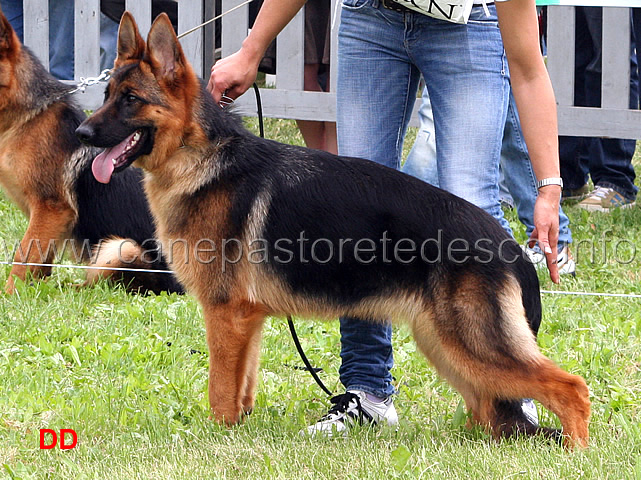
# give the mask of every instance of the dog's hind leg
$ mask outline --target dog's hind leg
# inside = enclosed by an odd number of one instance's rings
[[[462,393],[475,422],[490,427],[496,437],[504,435],[513,425],[514,415],[508,415],[507,423],[505,406],[523,398],[534,398],[557,415],[561,421],[567,445],[587,446],[590,409],[588,388],[582,378],[565,372],[540,353],[533,334],[527,323],[521,301],[520,289],[509,283],[495,296],[478,293],[478,281],[473,278],[459,280],[455,289],[438,297],[446,299],[431,306],[429,312],[419,315],[412,323],[415,339],[419,348],[435,366],[440,374]],[[544,429],[526,428],[524,433],[545,433]]]
[[[491,429],[493,435],[497,438],[511,435],[515,430],[527,434],[542,434],[554,438],[558,435],[554,430],[536,426],[522,419],[521,411],[507,409],[519,409],[521,398],[534,398],[558,416],[563,427],[564,440],[567,446],[587,446],[590,409],[588,388],[582,378],[565,372],[541,354],[531,363],[514,363],[509,358],[502,364],[472,356],[463,348],[453,342],[435,342],[416,336],[417,345],[446,380],[462,394],[474,422]]]
[[[220,305],[203,305],[210,359],[209,380],[209,400],[213,418],[218,422],[230,425],[238,423],[242,417],[242,413],[251,409],[253,405],[258,365],[260,338],[265,312],[264,310],[249,302],[236,302]]]
[[[554,442],[561,443],[563,439],[562,433],[559,429],[539,426],[538,423],[533,423],[532,419],[523,411],[523,399],[503,400],[495,399],[493,404],[494,406],[494,435],[498,437],[508,438],[517,435],[541,435],[548,438]]]

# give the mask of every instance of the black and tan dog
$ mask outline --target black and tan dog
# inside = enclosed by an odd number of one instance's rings
[[[154,270],[166,268],[155,247],[153,222],[141,184],[142,173],[134,168],[120,176],[109,189],[96,181],[91,173],[91,163],[96,154],[95,150],[81,144],[73,132],[86,117],[70,98],[71,87],[58,81],[48,73],[28,48],[23,46],[4,15],[0,11],[0,184],[8,196],[29,217],[29,225],[15,254],[13,266],[5,290],[10,293],[14,291],[14,276],[24,280],[29,271],[34,277],[48,276],[51,267],[19,265],[18,263],[51,264],[55,257],[66,253],[80,261],[94,261],[100,266]],[[91,283],[99,277],[113,275],[124,281],[131,289],[181,291],[173,275],[148,273],[123,274],[105,270],[94,270],[88,275],[87,282]],[[119,242],[115,237],[133,239]]]
[[[128,12],[121,20],[116,68],[108,86],[104,105],[76,130],[83,141],[106,149],[94,162],[94,172],[101,183],[119,178],[132,163],[145,171],[145,188],[165,253],[171,251],[178,280],[202,303],[210,355],[209,398],[213,415],[220,423],[235,424],[254,404],[261,330],[266,315],[294,314],[303,317],[334,319],[341,314],[379,321],[407,322],[420,349],[446,379],[461,392],[475,422],[490,427],[497,436],[517,430],[533,433],[538,429],[524,420],[518,407],[520,398],[535,398],[560,417],[567,444],[587,445],[590,404],[584,379],[564,372],[540,353],[534,336],[542,317],[538,281],[534,268],[522,256],[521,249],[489,215],[465,201],[398,172],[361,159],[347,158],[257,138],[243,128],[239,119],[215,105],[186,60],[167,17],[158,16],[145,44]]]

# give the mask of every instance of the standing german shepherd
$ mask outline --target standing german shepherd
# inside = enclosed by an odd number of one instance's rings
[[[331,319],[341,315],[361,317],[375,322],[404,321],[410,326],[420,350],[462,394],[475,422],[490,427],[496,436],[518,430],[533,433],[538,429],[521,418],[518,398],[535,398],[559,416],[567,444],[587,446],[590,405],[585,381],[558,368],[538,350],[534,333],[540,324],[541,310],[537,275],[516,244],[487,213],[465,201],[394,170],[361,159],[347,158],[257,138],[245,130],[238,118],[218,108],[186,60],[167,16],[156,18],[145,44],[130,13],[121,19],[115,70],[108,86],[104,105],[76,130],[83,141],[107,150],[93,162],[93,171],[99,181],[108,183],[115,171],[121,176],[132,163],[145,170],[145,188],[164,251],[180,258],[171,265],[181,283],[198,298],[204,313],[210,357],[209,400],[215,420],[235,425],[254,404],[262,323],[266,315],[292,315]]]
[[[0,184],[9,197],[29,217],[29,225],[15,254],[13,266],[5,289],[11,294],[14,290],[14,276],[24,281],[29,271],[35,278],[50,275],[51,267],[20,265],[16,263],[50,264],[57,255],[67,252],[80,261],[92,260],[100,267],[139,268],[154,270],[167,268],[156,252],[153,222],[141,184],[142,174],[138,169],[130,169],[109,188],[95,181],[91,171],[91,162],[97,152],[81,144],[73,132],[86,117],[70,98],[70,87],[58,81],[48,73],[28,48],[23,46],[5,16],[0,12]],[[101,270],[89,273],[87,282],[92,283],[97,277],[112,275],[122,279],[131,289],[180,291],[181,287],[172,275],[151,273],[131,275]],[[126,237],[127,241],[118,241],[113,237]]]

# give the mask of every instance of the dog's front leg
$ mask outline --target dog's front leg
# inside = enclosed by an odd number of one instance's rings
[[[210,358],[209,383],[209,398],[212,415],[217,422],[232,425],[240,421],[243,413],[248,413],[253,406],[260,349],[260,337],[265,314],[264,310],[248,302],[234,302],[221,305],[203,305]]]
[[[27,266],[22,263],[41,264],[51,264],[56,257],[64,253],[63,240],[69,235],[76,217],[74,210],[66,204],[57,203],[49,205],[43,203],[32,208],[28,227],[14,256],[14,262],[4,290],[10,294],[14,292],[14,277],[25,280],[27,272],[31,272],[34,278],[42,278],[48,276],[51,272],[51,267],[35,265]]]

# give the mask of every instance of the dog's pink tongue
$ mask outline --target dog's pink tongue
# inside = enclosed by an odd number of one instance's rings
[[[96,156],[92,164],[92,171],[95,178],[98,182],[106,184],[110,182],[111,177],[115,168],[114,160],[120,157],[124,152],[127,145],[130,141],[133,134],[129,136],[119,144],[113,147],[105,149],[103,152]]]
[[[114,167],[112,159],[116,158],[111,155],[113,148],[109,148],[104,151],[95,157],[92,164],[92,171],[94,176],[97,181],[104,184],[109,184],[111,176],[115,167]]]

